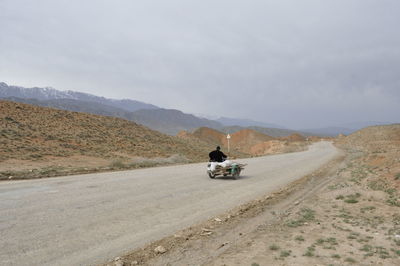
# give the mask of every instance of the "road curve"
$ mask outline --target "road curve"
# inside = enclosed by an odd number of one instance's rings
[[[207,177],[205,163],[153,168],[118,172],[62,177],[47,179],[20,181],[0,182],[0,265],[92,265],[104,262],[120,254],[161,238],[193,224],[202,221],[250,200],[275,190],[315,170],[335,157],[339,152],[330,142],[320,142],[312,145],[308,151],[241,160],[249,164],[240,180],[222,179],[211,179]]]

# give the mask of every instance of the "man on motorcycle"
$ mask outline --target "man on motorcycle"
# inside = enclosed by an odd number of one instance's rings
[[[215,150],[209,153],[209,157],[211,162],[223,162],[227,157],[224,153],[220,151],[220,146],[218,146],[217,145],[216,150]]]

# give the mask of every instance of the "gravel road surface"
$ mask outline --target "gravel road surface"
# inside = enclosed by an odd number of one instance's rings
[[[198,222],[205,220],[255,198],[273,191],[315,170],[338,154],[337,149],[330,142],[319,142],[311,146],[308,151],[240,160],[249,164],[240,179],[210,179],[206,174],[206,163],[153,168],[118,172],[93,174],[34,180],[0,182],[0,265],[93,265],[104,262],[121,254],[168,235]]]

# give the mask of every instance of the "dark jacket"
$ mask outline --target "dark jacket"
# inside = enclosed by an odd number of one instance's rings
[[[219,162],[223,162],[227,157],[224,153],[219,150],[215,150],[209,153],[210,161]]]

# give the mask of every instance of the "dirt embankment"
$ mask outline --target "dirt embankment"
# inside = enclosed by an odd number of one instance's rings
[[[271,195],[261,198],[201,224],[196,225],[120,258],[108,264],[141,265],[309,265],[400,265],[400,195],[398,190],[400,183],[400,145],[399,141],[400,125],[367,128],[342,139],[336,144],[344,150],[343,156],[316,172]]]

